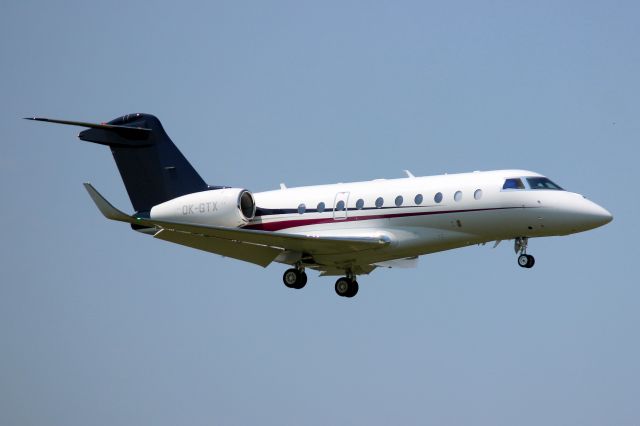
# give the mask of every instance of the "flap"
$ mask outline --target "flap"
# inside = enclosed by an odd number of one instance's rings
[[[156,238],[166,241],[190,247],[228,257],[245,261],[265,267],[269,265],[283,250],[269,247],[243,243],[205,236],[199,236],[182,232],[176,232],[162,229],[153,236]]]
[[[320,255],[338,254],[348,252],[354,252],[379,248],[391,243],[387,236],[373,237],[331,237],[274,232],[209,226],[198,224],[188,224],[156,221],[147,219],[138,219],[136,223],[147,226],[155,226],[161,229],[184,232],[196,235],[200,235],[233,241],[261,245],[304,253]]]

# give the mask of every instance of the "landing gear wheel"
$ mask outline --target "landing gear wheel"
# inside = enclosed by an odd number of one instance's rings
[[[307,277],[306,273],[295,268],[292,268],[285,271],[283,275],[283,281],[285,285],[289,288],[300,289],[306,285],[307,281]]]
[[[337,280],[335,286],[335,290],[338,295],[343,297],[347,297],[351,298],[357,294],[359,287],[357,281],[350,279],[346,277],[342,277]]]
[[[535,258],[531,255],[527,255],[529,259],[529,261],[526,267],[528,268],[532,268],[534,266],[535,262]]]
[[[346,297],[349,292],[350,282],[346,277],[342,277],[337,280],[335,284],[335,289],[336,293],[340,296]]]
[[[357,281],[353,280],[350,285],[350,290],[347,296],[345,296],[350,298],[353,297],[357,294],[359,289],[359,285]]]
[[[529,262],[528,256],[524,254],[523,254],[519,256],[517,262],[518,260],[518,265],[522,267],[527,267],[527,266]]]
[[[524,268],[531,268],[534,266],[535,262],[535,258],[531,255],[525,254],[521,254],[518,258],[518,265]]]
[[[307,275],[304,271],[302,272],[298,272],[300,273],[300,277],[296,287],[294,288],[298,289],[301,289],[306,285],[307,281]]]

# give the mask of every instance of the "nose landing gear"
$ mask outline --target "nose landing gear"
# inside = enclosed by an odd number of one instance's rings
[[[526,253],[527,249],[528,241],[528,237],[519,237],[515,239],[514,249],[516,253],[520,253],[517,260],[520,267],[527,268],[532,268],[535,263],[535,259],[533,256]]]

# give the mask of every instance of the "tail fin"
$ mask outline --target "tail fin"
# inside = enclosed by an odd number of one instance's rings
[[[134,208],[138,212],[148,212],[153,206],[174,198],[191,193],[209,189],[209,187],[173,143],[163,128],[159,120],[153,115],[136,113],[123,116],[106,123],[98,124],[41,118],[29,118],[33,120],[88,127],[78,135],[81,140],[106,145],[110,148]]]

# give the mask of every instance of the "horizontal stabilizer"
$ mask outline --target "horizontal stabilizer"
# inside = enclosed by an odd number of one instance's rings
[[[125,139],[140,140],[147,140],[152,130],[148,128],[117,125],[102,123],[92,123],[76,121],[53,119],[38,117],[25,117],[25,119],[29,120],[45,122],[68,125],[91,128],[111,132]],[[93,142],[99,143],[110,144],[103,141],[96,141],[89,139],[84,139],[81,135],[81,139]],[[131,145],[131,141],[127,142],[120,142],[124,145]],[[110,141],[112,145],[115,141]]]

